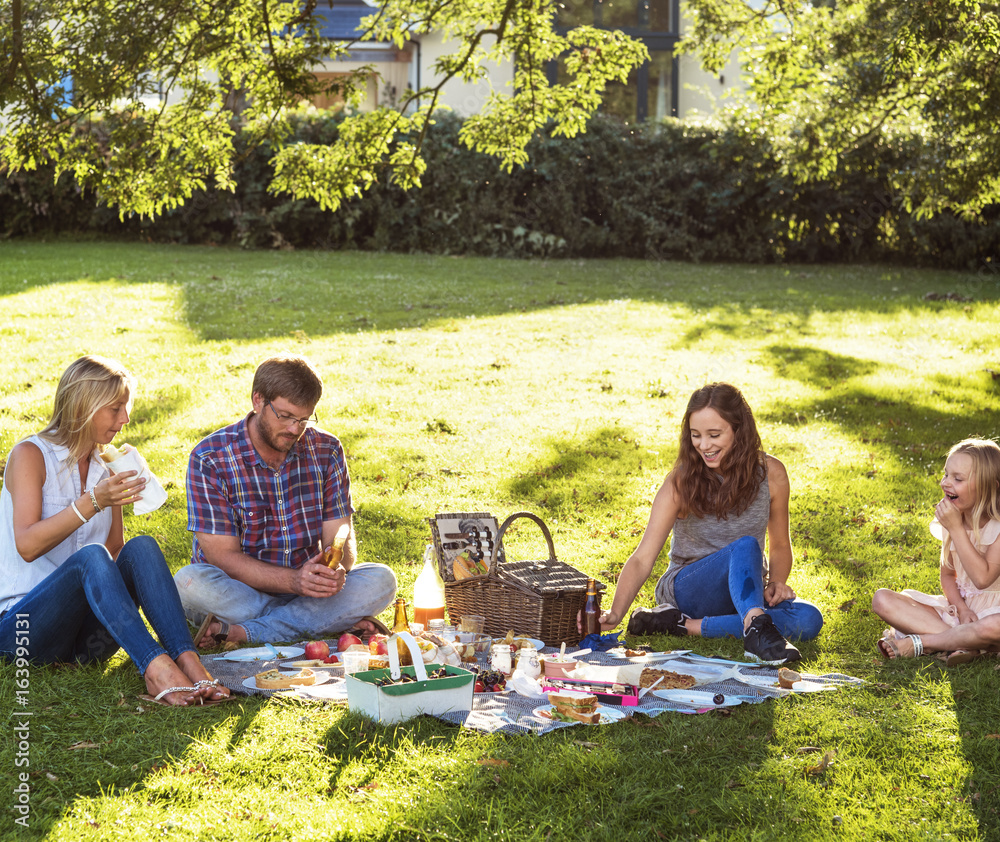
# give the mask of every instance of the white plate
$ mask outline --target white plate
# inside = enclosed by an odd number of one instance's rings
[[[741,673],[733,677],[742,683],[752,686],[774,689],[778,689],[778,678],[774,676],[755,675],[757,674],[747,675]]]
[[[315,664],[311,661],[292,661],[284,662],[279,665],[279,669],[293,669],[297,670],[306,667],[314,670],[321,669],[326,669],[339,668],[343,666],[343,660],[342,655],[335,653],[330,653],[337,658],[337,662],[329,664],[321,663]]]
[[[629,715],[626,711],[616,706],[609,706],[598,704],[595,709],[602,715],[598,724],[607,724],[619,721]],[[554,709],[554,705],[549,704],[538,707],[532,711],[533,715],[551,721],[563,723],[563,720],[555,720],[545,715]],[[587,723],[575,722],[566,722],[563,724],[585,724]]]
[[[607,652],[614,657],[622,659],[626,659],[634,663],[646,663],[652,661],[669,660],[681,657],[692,652],[692,650],[676,650],[661,652],[649,652],[643,655],[637,656],[629,656],[625,654],[625,647],[613,649]]]
[[[541,651],[545,644],[542,640],[531,638],[526,635],[515,634],[513,639],[525,639],[538,650]],[[506,635],[493,638],[493,644],[502,643],[506,640]]]
[[[713,698],[716,694],[710,692],[679,689],[654,689],[651,694],[667,701],[698,707],[718,708],[735,706],[741,704],[741,700],[727,695],[721,704],[714,702]]]
[[[294,658],[304,654],[304,648],[289,646],[275,646],[280,658],[275,658],[273,652],[266,647],[260,647],[235,650],[215,658],[231,661],[265,661]]]
[[[248,689],[255,690],[262,690],[265,692],[278,692],[275,690],[267,690],[264,688],[259,688],[256,684],[256,676],[250,676],[243,681],[242,685]],[[328,673],[316,674],[316,681],[309,687],[320,685],[332,680],[332,676]],[[283,689],[295,689],[293,688],[280,688]]]

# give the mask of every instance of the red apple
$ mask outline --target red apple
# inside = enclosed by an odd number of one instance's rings
[[[305,646],[304,655],[307,660],[324,660],[330,653],[330,649],[328,645],[325,641],[310,641]]]
[[[370,654],[377,655],[387,655],[388,653],[387,643],[388,637],[383,634],[375,634],[370,637],[369,646]]]
[[[357,636],[350,633],[344,633],[339,638],[337,644],[337,649],[341,652],[346,651],[349,646],[356,644],[361,644],[364,642]]]

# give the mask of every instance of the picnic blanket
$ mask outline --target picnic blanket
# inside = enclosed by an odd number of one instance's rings
[[[725,708],[742,704],[755,704],[797,693],[833,690],[863,684],[861,679],[838,673],[818,675],[802,674],[803,680],[790,690],[777,687],[777,669],[749,663],[709,658],[681,651],[669,660],[650,662],[648,666],[701,676],[702,682],[695,689],[700,693],[723,694]],[[553,721],[534,713],[546,700],[527,698],[509,689],[502,693],[475,694],[472,710],[436,715],[441,720],[470,729],[487,733],[540,734],[580,724]],[[333,671],[329,680],[321,684],[289,690],[267,691],[254,687],[252,677],[257,673],[280,666],[283,660],[232,661],[215,654],[200,657],[209,672],[236,694],[269,696],[276,694],[308,701],[347,704],[346,682],[340,669]],[[611,723],[623,717],[639,714],[654,717],[666,712],[694,715],[717,709],[715,705],[704,707],[663,699],[648,692],[635,706],[604,705],[604,722]],[[629,662],[609,652],[593,652],[583,658],[587,663],[602,666],[621,666]],[[718,673],[719,680],[712,680],[712,672]],[[545,648],[544,652],[556,652],[554,648]]]

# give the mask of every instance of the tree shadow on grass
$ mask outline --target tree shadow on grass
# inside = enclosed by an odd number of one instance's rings
[[[772,330],[771,315],[786,316],[801,327],[814,312],[859,311],[888,314],[919,309],[930,315],[964,306],[962,302],[922,300],[927,292],[956,292],[979,301],[1000,297],[1000,277],[871,266],[794,266],[708,265],[634,260],[589,260],[582,274],[580,261],[500,259],[344,252],[261,252],[188,246],[59,242],[38,244],[0,244],[0,296],[10,297],[46,285],[109,278],[114,285],[161,283],[181,288],[184,320],[202,339],[259,338],[297,334],[308,336],[416,328],[470,317],[480,318],[631,299],[676,305],[709,317],[690,334],[695,338],[710,331]]]
[[[873,361],[832,353],[815,348],[786,345],[773,345],[763,350],[772,358],[772,366],[779,377],[795,379],[807,384],[828,383],[835,383],[855,377],[867,375],[879,369],[880,364]]]
[[[973,768],[967,791],[955,795],[966,802],[976,815],[982,839],[1000,839],[1000,755],[996,749],[1000,740],[1000,708],[996,705],[997,664],[995,656],[948,670],[963,755]]]

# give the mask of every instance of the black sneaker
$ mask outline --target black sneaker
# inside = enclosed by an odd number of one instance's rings
[[[668,603],[651,608],[638,608],[633,611],[627,627],[627,634],[633,635],[666,634],[676,636],[684,636],[688,633],[684,623],[686,616],[678,609]]]
[[[776,628],[770,616],[762,613],[753,619],[744,634],[744,655],[749,658],[770,665],[778,665],[801,660],[801,655],[799,650],[785,640]]]

